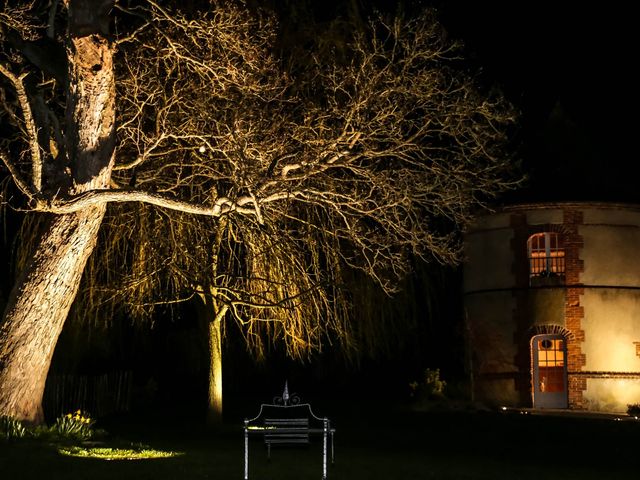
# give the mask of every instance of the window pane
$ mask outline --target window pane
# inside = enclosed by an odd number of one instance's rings
[[[562,275],[565,271],[563,240],[562,236],[555,232],[545,232],[534,234],[530,236],[527,242],[527,247],[529,259],[530,275],[532,277],[538,276],[555,275]]]

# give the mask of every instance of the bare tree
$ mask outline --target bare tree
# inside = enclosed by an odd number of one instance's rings
[[[513,167],[504,152],[505,130],[514,114],[499,95],[483,95],[469,78],[453,68],[457,47],[449,42],[430,11],[413,20],[377,21],[355,36],[341,55],[310,54],[305,62],[287,62],[273,55],[274,25],[271,16],[251,16],[243,6],[216,5],[191,18],[148,0],[143,7],[118,8],[129,16],[129,31],[113,41],[108,33],[110,1],[67,0],[38,16],[37,4],[28,13],[47,20],[18,28],[29,16],[22,10],[8,10],[3,16],[2,98],[6,118],[14,122],[17,137],[4,143],[0,155],[14,183],[27,200],[26,209],[46,215],[46,224],[11,293],[0,329],[0,413],[33,421],[41,420],[41,399],[52,353],[109,205],[106,233],[121,236],[110,244],[120,249],[137,278],[122,288],[142,294],[155,281],[150,264],[171,272],[176,292],[190,285],[212,312],[212,338],[219,338],[222,318],[229,313],[241,324],[248,339],[283,338],[292,353],[307,351],[332,332],[348,339],[339,291],[332,282],[344,267],[361,270],[391,293],[409,268],[409,255],[451,264],[461,257],[457,233],[469,221],[472,209],[514,184],[507,175]],[[47,28],[50,43],[65,45],[66,79],[28,53],[39,46],[23,34]],[[131,220],[143,235],[132,242],[121,229]]]

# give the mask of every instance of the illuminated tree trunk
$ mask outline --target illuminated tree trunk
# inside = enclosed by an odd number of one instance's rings
[[[93,248],[105,207],[91,208],[85,212],[54,217],[45,232],[34,257],[22,273],[9,299],[0,333],[0,413],[37,424],[43,420],[41,403],[48,371],[56,343],[76,294],[84,266]]]
[[[202,305],[202,316],[207,326],[208,336],[208,352],[209,356],[208,373],[208,390],[207,423],[214,426],[222,421],[223,407],[223,381],[222,346],[223,335],[222,328],[222,322],[227,311],[227,306],[219,306],[213,297],[209,295],[201,295]]]
[[[208,408],[207,417],[208,423],[217,423],[221,421],[223,410],[222,362],[222,340],[221,323],[220,319],[215,319],[209,322],[209,353],[210,357],[209,362],[208,399]]]
[[[78,289],[84,267],[95,245],[99,228],[106,208],[106,204],[99,204],[74,213],[52,216],[30,260],[21,273],[10,295],[0,327],[0,414],[35,423],[43,421],[41,404],[47,375],[56,343]],[[113,161],[114,146],[115,90],[112,59],[113,46],[99,33],[101,26],[92,29],[92,23],[100,22],[90,0],[71,0],[69,7],[69,39],[67,44],[68,74],[66,125],[67,150],[69,154],[70,178],[59,183],[61,193],[79,194],[89,190],[108,187]],[[65,165],[60,165],[56,177],[61,177]],[[33,185],[41,183],[34,178]]]

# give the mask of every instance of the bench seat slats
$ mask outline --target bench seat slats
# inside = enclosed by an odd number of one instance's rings
[[[271,430],[273,431],[266,430],[264,436],[267,438],[292,437],[299,437],[304,436],[308,438],[308,431],[304,430],[288,429],[279,429],[277,430]]]
[[[265,439],[265,443],[276,445],[284,445],[305,444],[303,445],[309,444],[309,440],[307,436],[306,438],[295,439],[289,438],[285,439],[281,438],[273,439]]]

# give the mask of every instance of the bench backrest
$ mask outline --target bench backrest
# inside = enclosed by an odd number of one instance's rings
[[[265,418],[264,423],[264,439],[265,443],[278,444],[309,444],[309,418]]]

